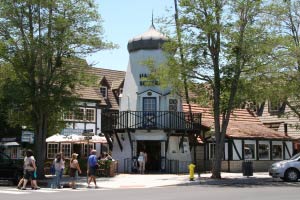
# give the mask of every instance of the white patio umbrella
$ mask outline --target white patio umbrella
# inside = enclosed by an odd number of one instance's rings
[[[69,142],[76,143],[80,143],[84,142],[84,137],[82,135],[72,134],[68,136],[67,137]]]
[[[107,141],[105,137],[103,136],[94,135],[93,137],[92,135],[92,140],[91,138],[90,142],[95,143],[107,143]]]
[[[46,141],[47,143],[52,142],[58,143],[61,142],[67,142],[68,140],[66,136],[58,134],[56,134],[51,136],[47,138],[46,137]]]

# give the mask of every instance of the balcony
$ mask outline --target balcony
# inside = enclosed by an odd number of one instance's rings
[[[154,129],[175,130],[200,130],[201,122],[201,113],[192,113],[191,117],[189,113],[182,112],[162,111],[124,111],[120,112],[116,111],[111,111],[107,112],[103,112],[101,117],[102,121],[102,132],[109,132],[113,130],[138,129]]]

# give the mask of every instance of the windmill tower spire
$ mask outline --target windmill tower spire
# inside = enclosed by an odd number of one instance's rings
[[[154,23],[154,19],[153,14],[154,16],[153,12],[153,8],[152,10],[152,15],[151,24],[155,29]]]

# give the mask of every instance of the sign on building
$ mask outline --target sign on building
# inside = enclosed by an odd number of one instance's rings
[[[30,131],[22,131],[21,143],[22,142],[26,142],[32,144],[34,143],[34,133]]]

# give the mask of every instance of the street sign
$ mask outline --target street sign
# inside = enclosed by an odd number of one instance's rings
[[[30,131],[22,131],[21,142],[29,142],[27,143],[33,144],[34,142],[34,133]]]

